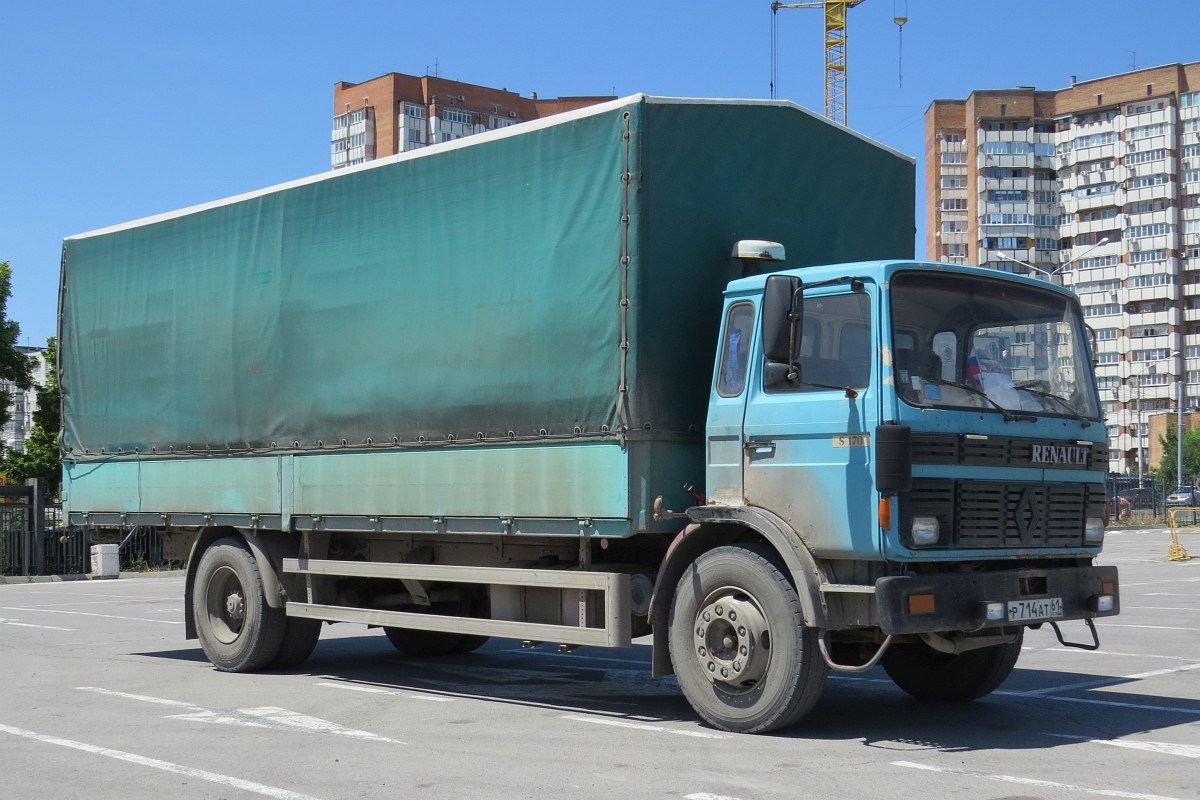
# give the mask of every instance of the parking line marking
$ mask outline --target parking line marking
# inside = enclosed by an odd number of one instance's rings
[[[1179,607],[1144,607],[1124,605],[1121,607],[1122,612],[1130,610],[1169,611],[1196,612],[1197,608]]]
[[[184,620],[173,620],[151,619],[103,614],[88,612],[22,607],[0,607],[0,610],[13,611],[23,611],[39,613],[58,614],[66,614],[95,617],[157,623],[164,624],[184,624]]]
[[[608,718],[598,718],[575,716],[562,716],[563,719],[630,729],[658,732],[699,738],[716,739],[723,739],[730,738],[725,735],[700,731],[676,729],[655,725],[629,722]]]
[[[1116,627],[1177,631],[1200,631],[1200,628],[1186,627],[1161,626],[1145,625],[1123,624],[1119,623],[1105,623],[1105,627]]]
[[[1056,647],[1048,647],[1046,648],[1032,648],[1037,652],[1041,652],[1061,654],[1062,653],[1080,655],[1103,655],[1144,659],[1157,659],[1192,662],[1198,661],[1195,657],[1154,654],[1132,653],[1105,650],[1087,651],[1076,648]]]
[[[1165,712],[1186,714],[1195,719],[1200,719],[1200,711],[1193,708],[1186,708],[1163,706],[1107,700],[1049,695],[1042,695],[1041,698],[1061,702],[1068,702],[1097,705],[1118,708],[1125,708],[1137,710]],[[1021,696],[1025,693],[997,691],[993,693],[998,695]]]
[[[739,800],[736,798],[703,792],[690,794],[685,796],[684,800]]]
[[[1042,688],[1020,692],[1013,692],[1007,693],[1018,696],[1036,696],[1049,695],[1072,690],[1112,685],[1124,681],[1141,680],[1176,673],[1200,669],[1200,663],[1190,663],[1179,667],[1163,669],[1125,676],[1116,676],[1072,684]]]
[[[284,789],[152,758],[114,749],[70,740],[6,725],[0,723],[0,732],[59,746],[73,749],[141,766],[153,768],[250,792],[281,800],[316,800],[314,798]]]
[[[1180,800],[1180,798],[1080,786],[1050,781],[976,771],[946,768],[906,761],[890,762],[896,766],[933,772],[947,775],[980,778],[1043,788],[1075,791],[1102,796],[1122,798],[1129,800]]]
[[[1200,758],[1200,746],[1170,743],[1107,739],[1100,739],[1089,737],[1046,733],[1045,735],[1057,738],[1069,739],[1151,752],[1194,758]]]
[[[181,701],[123,692],[88,686],[79,686],[76,690],[117,697],[155,704],[192,710],[203,710],[202,707]]]
[[[410,699],[421,700],[433,702],[453,702],[453,698],[407,693],[375,687],[333,682],[319,682],[315,685],[332,688],[336,688],[367,693],[382,694],[404,697]]]
[[[67,632],[74,632],[76,629],[67,628],[55,626],[48,626],[25,623],[10,619],[0,618],[0,624],[6,624],[11,626],[24,627],[47,630],[55,630]]]
[[[368,732],[345,727],[329,721],[276,707],[247,708],[218,712],[187,702],[85,686],[76,689],[94,693],[176,708],[185,709],[188,713],[172,715],[166,718],[280,730],[297,729],[315,733],[345,736],[352,738],[398,744],[405,743]]]

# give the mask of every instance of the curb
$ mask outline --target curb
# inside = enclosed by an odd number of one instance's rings
[[[181,577],[186,575],[186,570],[166,570],[162,571],[130,572],[122,572],[118,576],[104,578],[87,574],[52,575],[48,576],[0,576],[0,585],[70,582],[96,580],[109,581],[124,578],[131,578],[135,579],[146,578]]]

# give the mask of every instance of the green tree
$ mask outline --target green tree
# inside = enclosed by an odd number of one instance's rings
[[[1157,472],[1163,479],[1163,485],[1169,490],[1181,485],[1177,474],[1178,466],[1177,430],[1174,420],[1168,423],[1165,434],[1158,437],[1162,450],[1162,456]],[[1182,480],[1188,484],[1200,475],[1200,427],[1192,427],[1184,429],[1183,446],[1184,475]]]
[[[56,365],[57,347],[54,337],[48,339],[44,356],[47,362],[48,378],[46,384],[37,389],[37,409],[33,415],[32,426],[24,442],[24,453],[6,448],[3,456],[4,470],[9,479],[15,483],[21,483],[30,478],[44,478],[51,494],[57,494],[61,481],[61,453],[59,447],[61,423],[60,390],[57,381]]]
[[[29,358],[18,351],[17,346],[20,334],[20,324],[7,318],[7,304],[11,296],[11,268],[9,262],[3,260],[0,264],[0,428],[12,418],[9,410],[13,397],[13,389],[28,390],[32,385],[32,364]]]

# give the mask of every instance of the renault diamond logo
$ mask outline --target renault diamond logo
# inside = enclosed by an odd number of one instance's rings
[[[1014,520],[1022,545],[1028,546],[1033,543],[1034,534],[1044,526],[1039,500],[1039,492],[1032,486],[1023,491],[1014,510]]]

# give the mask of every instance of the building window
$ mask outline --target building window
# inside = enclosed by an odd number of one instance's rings
[[[1102,256],[1079,259],[1076,263],[1078,269],[1082,270],[1114,266],[1118,263],[1117,256],[1113,255]]]
[[[1125,162],[1129,165],[1134,165],[1164,159],[1167,154],[1167,150],[1159,148],[1154,150],[1132,153],[1126,156]]]
[[[941,164],[966,164],[966,152],[948,152],[950,151],[941,153]]]
[[[1175,277],[1171,275],[1158,273],[1160,274],[1138,275],[1129,279],[1129,284],[1130,288],[1146,288],[1158,286],[1173,285],[1176,283]]]
[[[1156,223],[1147,225],[1133,226],[1125,229],[1125,239],[1150,237],[1151,236],[1170,235],[1176,232],[1176,225],[1168,223]]]
[[[1180,108],[1187,108],[1195,106],[1200,106],[1200,91],[1183,94],[1180,97]]]
[[[1134,189],[1143,188],[1157,185],[1166,184],[1169,180],[1169,175],[1160,173],[1152,175],[1134,177],[1129,179],[1127,183],[1127,189]]]
[[[1098,146],[1115,143],[1117,140],[1117,136],[1116,132],[1105,132],[1082,136],[1074,139],[1072,145],[1075,149]]]
[[[941,189],[963,189],[967,188],[967,180],[966,176],[943,176],[941,180]]]
[[[985,249],[1028,249],[1030,245],[1029,239],[1022,237],[991,237],[983,239],[982,244]]]
[[[1024,213],[1007,214],[995,213],[981,215],[979,221],[980,225],[1032,225],[1032,216]]]
[[[1026,168],[990,167],[981,171],[985,178],[994,179],[1005,179],[1028,178],[1030,171]]]
[[[1136,140],[1156,136],[1164,135],[1169,133],[1169,126],[1165,123],[1157,123],[1149,125],[1133,127],[1128,130],[1126,136],[1127,140]]]
[[[943,199],[941,207],[943,211],[965,211],[967,207],[967,203],[966,199],[959,198],[957,199]]]
[[[1078,188],[1069,194],[1073,197],[1078,198],[1098,196],[1114,193],[1117,188],[1117,184],[1113,183],[1103,183]]]
[[[1075,284],[1072,288],[1078,294],[1115,291],[1119,289],[1121,285],[1120,280],[1105,280],[1103,281],[1092,281]],[[1116,338],[1116,329],[1109,329],[1112,333],[1111,338]]]
[[[473,124],[473,113],[451,108],[447,108],[442,110],[442,117],[444,121],[468,125]]]
[[[1018,155],[1030,153],[1033,149],[1033,145],[1026,142],[1010,141],[1008,142],[1001,141],[997,142],[985,142],[979,146],[979,152],[985,155]]]

